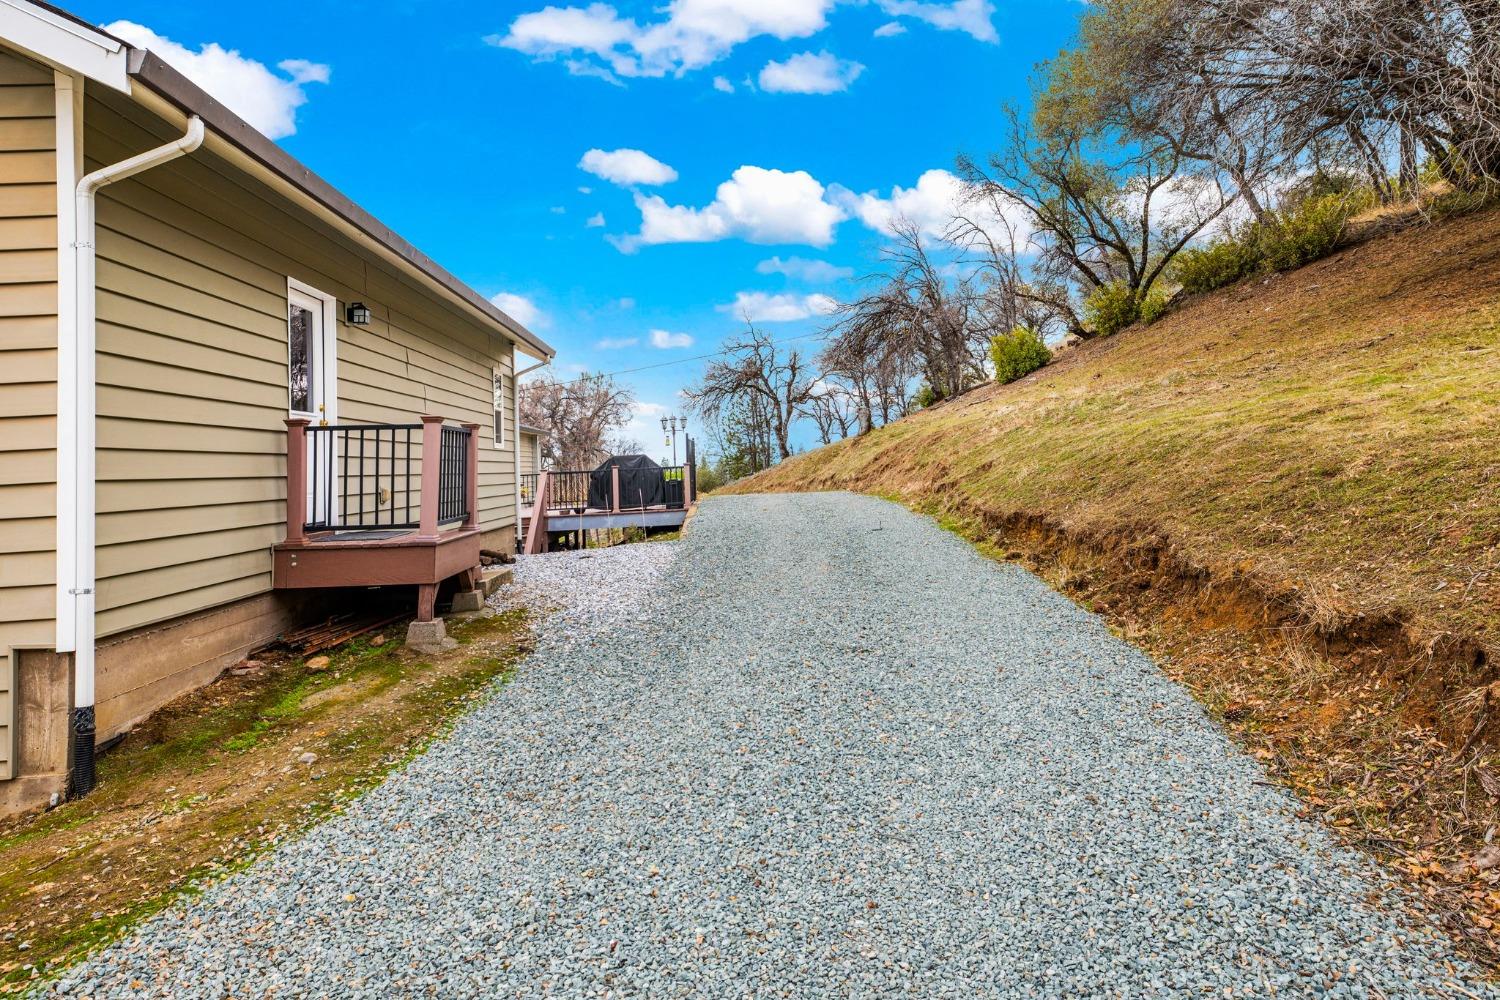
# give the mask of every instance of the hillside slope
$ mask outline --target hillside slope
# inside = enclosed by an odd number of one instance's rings
[[[1120,532],[1163,539],[1187,562],[1292,596],[1299,609],[1322,626],[1394,616],[1423,639],[1469,637],[1494,650],[1500,636],[1500,212],[1375,240],[1295,272],[1201,297],[1154,325],[1089,344],[1014,385],[985,387],[868,435],[810,452],[732,487],[731,492],[846,488],[887,494],[944,510],[1034,515],[1079,536]]]
[[[1186,303],[1158,323],[1086,345],[1011,386],[988,386],[864,436],[807,453],[733,486],[730,492],[848,489],[881,494],[936,515],[999,557],[1022,560],[1146,647],[1338,832],[1413,878],[1437,911],[1476,953],[1500,970],[1500,840],[1500,706],[1500,211],[1375,239],[1294,273],[1253,281]]]

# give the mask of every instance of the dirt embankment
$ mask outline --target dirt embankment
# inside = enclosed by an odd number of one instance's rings
[[[1500,213],[1493,212],[1373,240],[1295,273],[1244,284],[1185,304],[1162,321],[1068,353],[1051,366],[1011,386],[988,386],[861,438],[808,453],[731,488],[735,492],[848,488],[887,496],[939,517],[996,556],[1024,562],[1153,652],[1333,829],[1410,877],[1468,946],[1500,969],[1500,520]]]

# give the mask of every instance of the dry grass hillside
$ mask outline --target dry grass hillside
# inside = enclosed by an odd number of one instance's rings
[[[1022,559],[1152,650],[1327,820],[1351,839],[1412,875],[1472,946],[1495,957],[1500,939],[1500,617],[1500,213],[1492,211],[1374,239],[1293,273],[1252,281],[1184,304],[1157,324],[1086,345],[1012,386],[988,386],[865,436],[811,452],[734,486],[732,492],[849,489],[885,495],[939,516],[1001,557]]]

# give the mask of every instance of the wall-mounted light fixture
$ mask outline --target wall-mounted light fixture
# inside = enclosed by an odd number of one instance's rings
[[[364,326],[370,325],[371,319],[371,313],[368,307],[361,302],[353,302],[346,308],[346,319],[350,324]]]

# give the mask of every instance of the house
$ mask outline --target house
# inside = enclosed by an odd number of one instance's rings
[[[521,423],[520,428],[520,471],[523,476],[534,475],[542,469],[540,442],[545,433],[542,429]]]
[[[0,0],[0,489],[0,815],[92,787],[94,748],[286,629],[377,587],[412,587],[422,637],[442,639],[435,611],[440,586],[474,599],[482,547],[510,545],[519,524],[521,443],[513,380],[521,354],[549,361],[553,349],[326,183],[158,58],[43,3]]]

